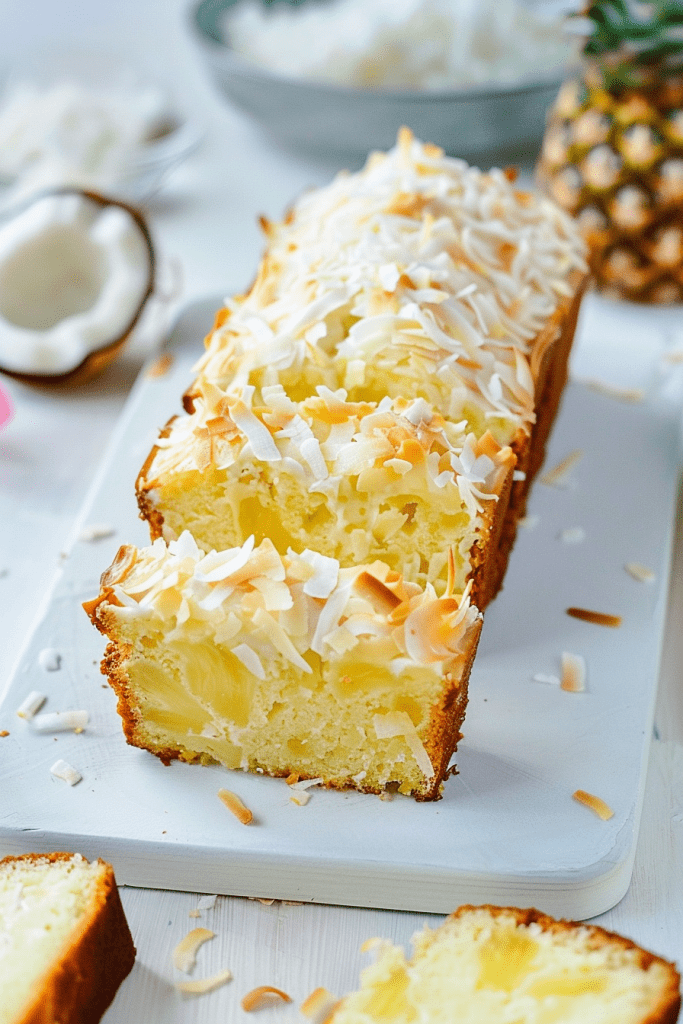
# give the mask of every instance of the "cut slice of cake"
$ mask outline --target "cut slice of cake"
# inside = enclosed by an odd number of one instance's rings
[[[482,621],[467,592],[454,596],[452,570],[444,597],[437,597],[432,587],[409,583],[382,561],[340,570],[338,561],[311,551],[281,556],[268,538],[255,548],[252,537],[241,547],[204,555],[188,532],[167,545],[161,538],[148,548],[123,547],[103,578],[100,596],[84,606],[97,628],[111,639],[102,667],[117,694],[127,740],[163,758],[222,763],[227,767],[276,775],[323,779],[327,786],[380,792],[392,786],[421,800],[437,799],[458,741],[467,701],[467,684]]]
[[[504,1021],[508,1024],[675,1024],[680,1007],[679,976],[674,965],[646,951],[625,938],[598,927],[554,919],[535,910],[463,906],[434,931],[427,929],[413,937],[414,955],[408,962],[402,949],[376,939],[377,961],[361,973],[361,989],[345,997],[328,1018],[331,1024],[481,1024]]]
[[[134,966],[135,950],[120,900],[112,867],[101,860],[90,863],[78,854],[52,853],[8,857],[0,861],[0,1024],[96,1024],[112,1001],[120,984]]]
[[[495,585],[487,571],[492,561],[487,555],[498,548],[516,461],[510,447],[501,448],[489,432],[479,439],[464,432],[465,424],[446,421],[422,400],[384,399],[379,403],[348,402],[344,389],[334,392],[319,384],[316,395],[294,404],[281,385],[264,386],[258,396],[250,386],[229,393],[204,378],[198,382],[194,413],[173,419],[137,479],[138,501],[155,538],[175,539],[187,528],[204,550],[241,546],[250,534],[272,540],[278,551],[312,549],[347,566],[380,560],[412,582],[432,583],[441,594],[447,585],[448,553],[452,546],[455,562],[455,589],[462,591],[471,579],[475,604],[483,610]]]

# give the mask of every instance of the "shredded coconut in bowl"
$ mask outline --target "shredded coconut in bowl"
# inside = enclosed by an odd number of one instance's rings
[[[286,76],[366,89],[413,89],[442,90],[489,84],[506,85],[550,73],[560,73],[573,55],[572,45],[562,32],[562,20],[555,7],[534,9],[517,0],[331,0],[299,4],[275,3],[268,7],[260,0],[244,0],[226,11],[222,25],[225,42],[241,55],[264,68]]]

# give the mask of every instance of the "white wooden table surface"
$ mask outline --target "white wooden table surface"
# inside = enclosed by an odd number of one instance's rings
[[[306,186],[324,183],[338,167],[280,152],[216,97],[206,80],[187,33],[185,3],[178,0],[93,0],[86,6],[71,0],[36,0],[32,6],[0,3],[0,77],[38,47],[54,49],[74,45],[115,51],[154,77],[167,80],[207,132],[202,148],[171,176],[147,210],[161,258],[181,263],[184,285],[175,307],[202,296],[244,288],[253,274],[262,245],[255,221],[259,212],[276,218],[292,198]],[[197,905],[197,895],[123,888],[122,898],[138,951],[137,964],[104,1019],[107,1024],[124,1024],[143,1019],[149,1024],[215,1024],[248,1018],[239,1005],[240,997],[255,985],[273,984],[292,994],[294,1004],[260,1011],[262,1021],[299,1021],[297,1005],[318,984],[340,994],[355,985],[363,959],[358,946],[372,934],[407,943],[426,915],[307,905],[264,904],[242,898],[223,897],[197,921],[187,915]],[[99,380],[78,391],[33,389],[3,380],[15,406],[15,420],[0,433],[0,694],[47,592],[80,507],[139,366],[152,342],[140,337],[128,353]],[[667,631],[642,825],[632,885],[623,902],[597,920],[602,926],[619,931],[670,959],[683,960],[683,531],[679,509]],[[196,976],[205,976],[229,966],[235,980],[206,997],[181,998],[175,991],[171,949],[196,924],[212,928],[217,937],[201,950]],[[635,310],[652,336],[678,334],[683,347],[683,310],[657,318]],[[633,315],[624,308],[602,326],[608,343],[611,330],[617,347],[619,317]]]

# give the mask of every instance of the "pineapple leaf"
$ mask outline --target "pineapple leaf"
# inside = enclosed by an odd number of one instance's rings
[[[599,62],[607,89],[611,90],[642,85],[642,68],[656,64],[659,75],[666,75],[680,71],[683,66],[683,0],[594,0],[582,13],[581,17],[591,21],[594,29],[584,45],[584,53]]]

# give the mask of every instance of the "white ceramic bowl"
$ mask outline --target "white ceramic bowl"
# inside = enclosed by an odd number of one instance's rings
[[[448,91],[390,90],[365,90],[311,82],[270,73],[241,57],[225,43],[220,25],[225,11],[236,0],[203,0],[190,11],[191,25],[204,62],[216,85],[234,104],[253,117],[271,136],[286,146],[323,154],[359,156],[373,149],[388,149],[394,144],[399,126],[408,125],[419,138],[442,146],[446,152],[483,163],[507,155],[534,159],[545,126],[545,113],[555,97],[562,76],[527,81],[511,87],[474,88]]]

